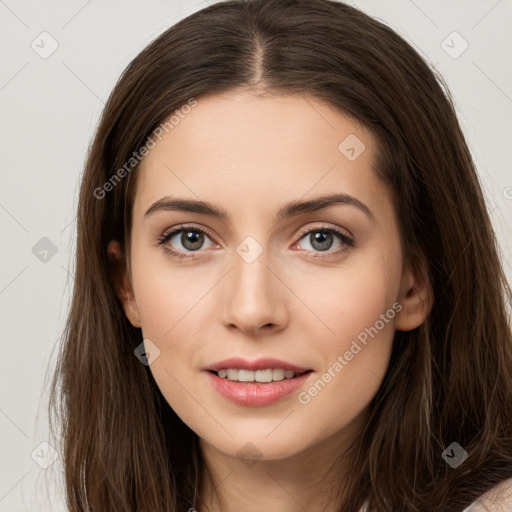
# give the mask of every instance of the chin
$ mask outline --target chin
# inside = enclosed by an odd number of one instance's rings
[[[271,427],[262,431],[254,428],[247,428],[240,431],[230,430],[233,438],[223,434],[222,438],[207,436],[200,436],[202,443],[206,443],[218,451],[228,456],[240,459],[242,461],[246,461],[248,466],[258,460],[267,461],[285,459],[296,455],[322,439],[307,439],[302,435],[293,435],[289,427],[278,433],[279,427],[273,432],[271,430],[276,428],[276,421]]]

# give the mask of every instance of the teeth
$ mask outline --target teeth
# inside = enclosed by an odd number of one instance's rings
[[[227,378],[230,380],[238,380],[238,369],[228,369],[227,372]]]
[[[265,370],[258,370],[253,373],[255,373],[254,378],[256,382],[271,382],[273,379],[273,372],[270,368]]]
[[[238,371],[238,381],[245,382],[249,382],[254,381],[254,376],[255,372],[250,370],[241,369],[239,370]]]
[[[266,383],[275,381],[279,381],[292,378],[296,376],[295,372],[291,370],[277,369],[268,369],[252,371],[253,370],[239,369],[219,369],[217,373],[220,378],[226,378],[231,381],[248,382],[255,382]]]
[[[272,380],[277,381],[283,380],[285,377],[285,370],[281,369],[273,369],[272,372]]]

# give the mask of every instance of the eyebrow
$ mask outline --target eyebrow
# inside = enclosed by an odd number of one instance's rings
[[[279,211],[276,216],[276,221],[302,214],[312,213],[332,206],[341,204],[354,206],[363,211],[370,220],[375,219],[371,211],[368,206],[356,198],[350,195],[342,193],[338,193],[319,197],[305,201],[292,201],[284,205]],[[229,218],[229,213],[223,209],[207,202],[181,198],[175,198],[166,196],[153,203],[144,216],[145,218],[159,211],[180,211],[196,213],[206,215],[226,222]]]

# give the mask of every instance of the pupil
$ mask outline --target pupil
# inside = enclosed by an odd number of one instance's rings
[[[190,250],[199,249],[202,244],[202,235],[203,234],[191,231],[183,232],[181,241],[184,247]]]
[[[311,245],[321,251],[325,251],[325,250],[329,249],[332,243],[332,234],[327,232],[316,232],[310,236]]]

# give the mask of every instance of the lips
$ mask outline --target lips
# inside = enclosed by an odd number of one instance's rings
[[[297,375],[312,370],[311,368],[296,365],[288,362],[273,358],[261,358],[254,361],[249,361],[242,358],[230,358],[212,364],[204,368],[203,370],[217,372],[221,369],[226,369],[230,368],[241,369],[256,371],[256,370],[277,369],[281,369],[294,371]]]
[[[284,398],[300,388],[314,374],[312,369],[274,358],[261,358],[254,361],[249,361],[242,358],[229,358],[210,365],[203,369],[209,381],[216,391],[234,404],[253,407],[258,406],[268,406]],[[243,373],[242,381],[248,380],[252,382],[242,382],[229,375],[231,371],[238,375]],[[268,381],[269,373],[275,373],[274,380]],[[264,373],[267,378],[260,379]],[[286,377],[282,374],[291,374]]]

